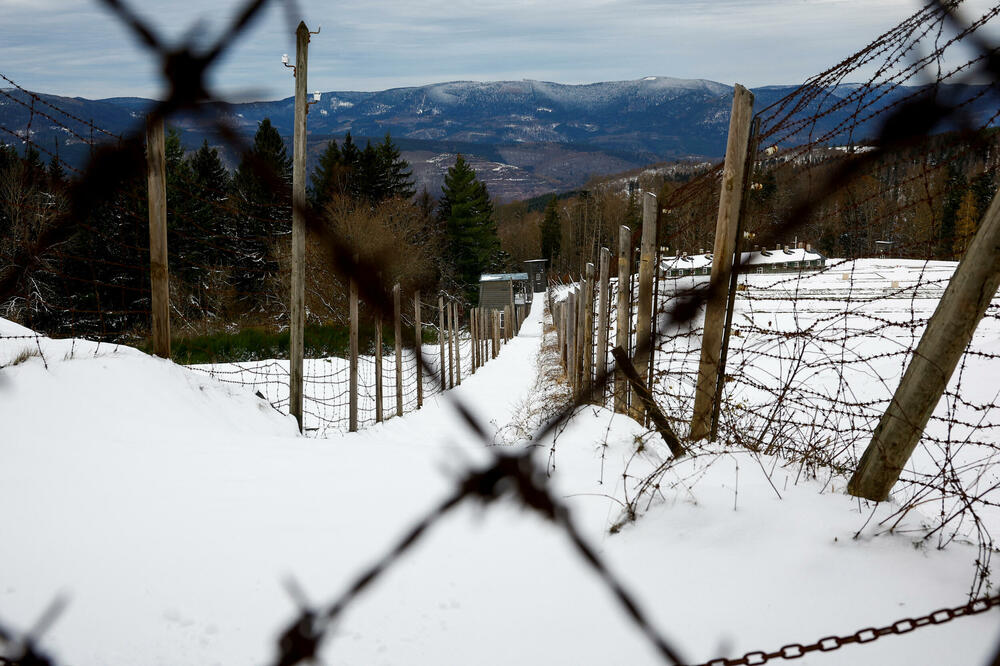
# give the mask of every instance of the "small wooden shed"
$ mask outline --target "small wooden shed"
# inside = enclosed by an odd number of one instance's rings
[[[506,273],[502,274],[482,274],[479,283],[479,307],[489,310],[501,310],[509,304],[522,305],[531,302],[531,290],[529,284],[529,277],[527,273]]]
[[[547,259],[537,259],[535,260],[527,260],[523,262],[529,277],[530,288],[533,293],[541,293],[546,291],[547,285],[547,278],[546,273],[547,263]]]

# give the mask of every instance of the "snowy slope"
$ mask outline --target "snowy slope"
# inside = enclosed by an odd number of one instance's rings
[[[136,352],[76,343],[86,354],[65,355],[66,342],[41,341],[48,367],[36,356],[0,372],[0,507],[0,620],[25,630],[59,591],[70,595],[71,605],[41,642],[62,663],[84,666],[118,664],[263,664],[275,656],[274,640],[296,611],[282,583],[292,575],[313,603],[329,601],[418,517],[449,493],[456,476],[487,461],[490,452],[473,438],[451,403],[462,399],[487,426],[495,447],[523,447],[523,433],[546,416],[545,404],[565,393],[550,381],[555,359],[543,345],[541,298],[519,336],[458,389],[430,400],[423,410],[358,433],[321,440],[297,437],[292,422],[247,392]],[[575,521],[664,632],[691,661],[812,640],[964,602],[972,549],[956,543],[942,552],[913,547],[914,534],[852,537],[863,520],[857,503],[820,479],[801,478],[775,460],[733,452],[704,453],[674,467],[662,488],[663,498],[639,521],[611,535],[631,478],[646,476],[666,452],[632,420],[587,407],[553,440],[540,441],[537,461],[551,472],[553,487],[572,507]],[[464,505],[431,529],[424,540],[348,611],[321,653],[327,664],[654,664],[658,658],[556,528],[506,502],[496,506]],[[984,663],[999,638],[993,613],[804,659],[809,664]]]

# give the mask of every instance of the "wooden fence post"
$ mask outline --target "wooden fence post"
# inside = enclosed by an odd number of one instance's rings
[[[422,408],[423,400],[422,363],[423,356],[422,347],[422,318],[421,307],[420,292],[418,289],[414,294],[414,322],[415,344],[414,349],[417,393],[417,409]]]
[[[454,327],[453,329],[455,340],[455,365],[456,385],[461,385],[461,332],[460,313],[457,302],[452,302]]]
[[[475,374],[477,367],[477,348],[476,325],[476,308],[470,308],[468,315],[468,320],[470,340],[470,373]]]
[[[500,339],[500,314],[498,310],[492,310],[493,326],[493,358],[496,359],[499,353]]]
[[[713,405],[709,438],[713,442],[717,440],[723,388],[724,388],[732,324],[735,313],[735,301],[742,258],[742,245],[744,230],[744,219],[747,213],[753,170],[753,164],[757,151],[759,130],[761,121],[759,117],[755,117],[752,122],[747,150],[747,166],[744,170],[744,178],[742,189],[741,209],[737,225],[736,238],[733,255],[734,261],[730,274],[729,287],[718,368],[716,379],[715,399]]]
[[[170,359],[169,292],[169,272],[168,268],[166,176],[164,122],[162,118],[147,119],[146,133],[147,145],[147,166],[149,217],[151,298],[153,353],[161,358]],[[298,417],[300,432],[302,427],[301,409]]]
[[[383,323],[380,316],[375,316],[375,332],[374,351],[375,357],[374,361],[375,369],[375,419],[376,423],[384,421],[383,408],[384,397],[383,374]]]
[[[638,279],[638,291],[636,311],[636,350],[634,367],[645,386],[649,375],[650,347],[652,343],[651,333],[653,310],[653,286],[656,245],[657,198],[652,192],[645,192],[643,199],[643,212]],[[631,412],[635,419],[642,421],[645,413],[644,403],[640,401],[632,401]]]
[[[596,377],[603,377],[607,371],[607,365],[609,322],[609,296],[610,262],[611,254],[608,248],[602,247],[600,253],[600,260],[598,294],[598,315],[596,353]],[[593,400],[603,405],[604,392],[603,383],[600,388],[595,388],[595,394]],[[600,393],[596,393],[599,389]]]
[[[393,288],[394,322],[394,326],[396,377],[396,412],[397,416],[403,416],[403,399],[402,395],[403,387],[402,344],[401,311],[401,303],[400,284],[396,283]]]
[[[701,355],[694,410],[689,437],[693,440],[703,439],[710,434],[713,405],[717,398],[717,378],[728,292],[728,288],[743,194],[744,173],[746,166],[754,96],[745,88],[736,84],[733,99],[713,253],[711,280],[712,291],[706,304]]]
[[[355,277],[350,277],[349,282],[349,316],[350,322],[349,377],[349,432],[355,432],[358,428],[358,289]]]
[[[560,360],[565,374],[568,378],[567,334],[567,301],[563,300],[557,304],[559,321],[558,322]]]
[[[882,418],[848,485],[849,494],[877,501],[884,501],[919,441],[925,427],[964,352],[1000,285],[1000,195],[996,195],[993,200],[926,328],[888,408]]]
[[[455,384],[454,377],[454,331],[453,304],[449,301],[446,305],[447,336],[448,354],[448,384],[449,388],[454,388]]]
[[[569,294],[567,324],[569,335],[569,343],[567,349],[567,354],[569,365],[569,381],[573,396],[576,397],[578,386],[578,357],[577,353],[578,341],[578,312],[579,308],[578,299],[578,290],[574,287]]]
[[[619,238],[616,331],[615,345],[628,352],[629,346],[629,309],[631,293],[631,229],[623,224],[619,229]],[[614,386],[614,410],[619,413],[626,413],[628,409],[628,400],[629,384],[625,374],[616,371]]]
[[[595,267],[593,263],[588,262],[586,266],[586,279],[584,283],[584,296],[585,310],[583,320],[583,378],[582,389],[590,399],[593,387],[593,380],[592,376],[593,368],[593,354],[594,340],[593,329],[594,319],[593,315],[594,297],[594,286]]]
[[[442,392],[447,389],[446,381],[447,375],[445,352],[445,338],[446,334],[445,317],[445,313],[443,296],[439,295],[438,301],[439,315],[439,321],[438,334],[440,353],[439,364],[440,383]]]

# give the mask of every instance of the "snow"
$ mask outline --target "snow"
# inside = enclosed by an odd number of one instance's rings
[[[263,664],[274,658],[276,638],[297,613],[283,582],[293,576],[312,604],[330,602],[419,517],[452,491],[455,478],[488,463],[492,452],[476,439],[454,405],[459,400],[484,424],[495,451],[517,450],[567,391],[557,382],[551,329],[543,335],[543,299],[538,298],[520,334],[493,360],[450,392],[428,398],[424,409],[356,433],[317,438],[298,437],[293,421],[245,389],[123,347],[37,337],[25,328],[0,320],[0,495],[0,621],[25,631],[58,592],[69,595],[70,605],[40,643],[64,664]],[[843,494],[842,477],[805,474],[778,459],[715,446],[671,466],[661,485],[662,495],[637,522],[621,525],[620,503],[634,495],[633,480],[646,476],[669,456],[662,442],[628,418],[588,406],[554,437],[529,442],[580,529],[659,628],[692,662],[842,634],[965,602],[974,548],[958,542],[943,550],[919,546],[920,518],[912,516],[894,534],[870,527],[896,507],[883,504],[856,540],[872,509]],[[494,505],[465,504],[441,521],[342,616],[321,651],[324,664],[655,664],[659,658],[557,528],[507,501]],[[808,664],[986,663],[998,640],[995,612],[809,658]],[[858,289],[882,289],[883,275],[912,276],[911,267],[882,263],[863,272],[873,283]],[[788,276],[750,276],[761,292]],[[32,346],[44,354],[9,365]],[[818,281],[840,287],[836,270]]]

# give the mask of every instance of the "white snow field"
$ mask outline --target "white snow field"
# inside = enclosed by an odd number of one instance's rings
[[[0,343],[0,465],[0,623],[26,632],[56,595],[66,595],[70,604],[42,638],[40,646],[65,666],[267,664],[275,658],[277,637],[298,611],[284,586],[291,576],[317,606],[333,600],[417,519],[448,495],[463,472],[486,464],[492,454],[469,430],[451,403],[461,400],[488,427],[492,446],[515,450],[566,391],[551,378],[556,374],[551,330],[543,336],[543,299],[537,299],[521,333],[492,361],[452,391],[428,399],[424,409],[353,434],[329,433],[328,439],[298,437],[292,420],[246,390],[130,349],[79,341],[34,340],[28,330],[1,322]],[[775,458],[715,448],[672,466],[648,512],[612,534],[632,485],[668,457],[665,445],[633,421],[599,407],[583,408],[555,438],[538,441],[537,462],[551,473],[552,488],[572,508],[573,520],[659,629],[690,663],[846,634],[966,602],[976,548],[958,540],[942,550],[922,545],[920,518],[912,513],[894,533],[870,527],[899,507],[882,504],[858,538],[854,537],[873,509],[844,494],[842,477],[815,480]],[[508,500],[487,506],[467,502],[433,526],[408,554],[349,607],[322,646],[324,664],[540,664],[656,664],[662,661],[559,529]],[[997,611],[800,659],[803,664],[985,664],[1000,644]]]

